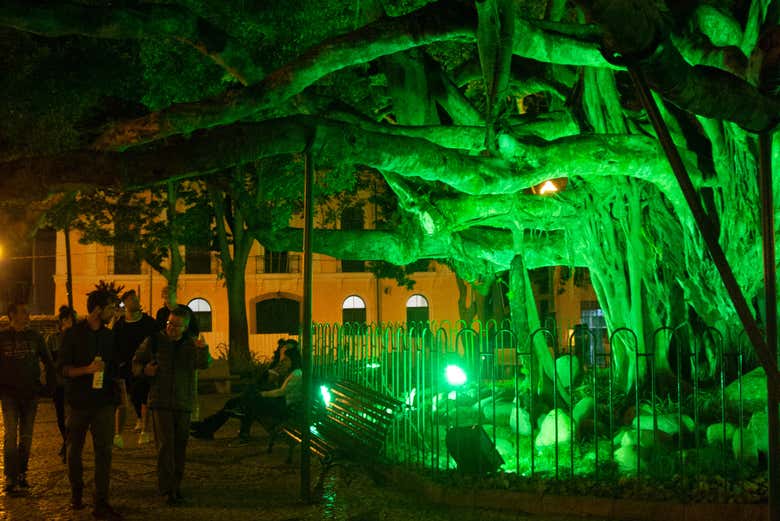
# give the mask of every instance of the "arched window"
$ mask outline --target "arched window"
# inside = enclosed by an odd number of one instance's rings
[[[256,318],[256,333],[261,334],[268,334],[272,333],[296,335],[300,334],[300,303],[296,300],[285,298],[273,298],[259,301],[255,304]]]
[[[201,332],[212,332],[212,312],[210,304],[204,298],[196,298],[189,301],[187,305],[193,312],[198,323],[200,333]]]
[[[415,325],[423,321],[427,325],[429,318],[429,307],[427,299],[423,296],[419,294],[414,294],[407,300],[406,307],[406,319],[407,325]]]
[[[364,300],[360,296],[352,295],[345,299],[342,305],[342,323],[354,323],[365,324],[366,320],[366,305]]]

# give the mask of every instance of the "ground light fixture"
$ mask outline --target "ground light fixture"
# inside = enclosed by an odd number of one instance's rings
[[[325,407],[326,407],[330,404],[331,400],[332,397],[328,387],[323,385],[324,386],[320,386],[320,393],[322,397]]]
[[[454,364],[446,365],[445,372],[445,376],[447,381],[449,385],[459,387],[466,383],[467,379],[467,376],[464,370],[460,367]]]

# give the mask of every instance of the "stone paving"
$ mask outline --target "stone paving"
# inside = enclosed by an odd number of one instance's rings
[[[218,434],[214,441],[190,440],[183,492],[188,500],[184,506],[167,507],[156,491],[154,444],[138,446],[130,424],[124,432],[125,449],[114,449],[111,489],[111,503],[130,520],[193,521],[236,520],[288,521],[299,520],[376,521],[385,520],[423,520],[427,521],[526,520],[527,516],[484,510],[456,510],[420,503],[417,497],[377,485],[357,467],[337,466],[328,473],[321,495],[314,504],[305,504],[299,500],[300,480],[297,454],[292,465],[285,464],[286,444],[282,442],[271,455],[265,452],[267,437],[260,426],[254,425],[255,441],[246,446],[232,446],[239,424],[232,419]],[[75,512],[69,508],[69,485],[64,465],[57,454],[60,442],[51,401],[42,401],[39,406],[28,478],[32,486],[26,497],[7,497],[0,492],[0,520],[24,521],[75,520],[91,520],[91,499],[87,494],[92,488],[92,451],[89,437],[84,453],[87,509]],[[226,395],[208,395],[201,398],[201,411],[208,414],[225,402]],[[312,475],[315,481],[319,471],[318,462],[313,458]]]

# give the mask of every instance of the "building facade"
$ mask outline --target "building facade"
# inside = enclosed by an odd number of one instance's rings
[[[398,286],[394,280],[378,279],[358,262],[338,260],[324,255],[313,254],[313,319],[317,322],[357,321],[370,323],[428,319],[437,321],[458,320],[458,290],[454,274],[444,265],[435,262],[425,263],[424,270],[414,274],[415,286],[412,291]],[[246,270],[246,302],[251,350],[260,356],[270,356],[279,336],[298,335],[303,288],[302,254],[297,252],[268,252],[255,242]],[[112,247],[95,244],[80,244],[77,235],[72,232],[72,270],[74,306],[79,314],[86,313],[86,295],[101,280],[109,280],[137,291],[146,312],[152,315],[163,305],[162,292],[168,282],[143,262],[136,273],[122,273],[127,267],[118,262]],[[187,264],[195,273],[185,271],[180,278],[177,292],[178,302],[190,305],[199,316],[206,340],[214,351],[228,342],[227,290],[219,276],[219,258],[212,253],[204,260]],[[65,256],[58,255],[54,279],[56,305],[67,302]],[[57,240],[57,252],[64,252],[64,235],[60,233]]]
[[[365,271],[361,261],[343,261],[321,254],[313,254],[313,320],[322,323],[360,322],[371,323],[398,323],[423,320],[456,322],[459,318],[458,300],[459,291],[455,275],[447,266],[433,261],[419,264],[421,270],[414,273],[415,287],[410,290],[399,286],[394,280],[377,278],[373,273]],[[255,242],[246,270],[246,303],[251,351],[261,357],[270,356],[279,337],[298,334],[303,291],[302,254],[298,252],[269,252]],[[71,247],[74,306],[79,314],[86,314],[86,295],[101,280],[109,280],[136,290],[146,311],[153,316],[163,304],[162,293],[167,284],[164,278],[143,262],[134,273],[121,273],[129,267],[118,260],[112,247],[95,244],[80,244],[76,233],[72,232]],[[215,356],[228,345],[228,300],[224,281],[218,277],[219,258],[212,252],[205,255],[192,256],[179,280],[177,295],[179,303],[187,304],[198,314],[203,333]],[[560,269],[546,269],[533,279],[542,324],[558,326],[564,336],[575,324],[585,321],[598,326],[598,305],[590,284],[576,286],[571,278],[562,277]],[[57,239],[57,259],[55,276],[55,301],[58,306],[67,302],[64,236],[61,232]],[[188,253],[181,248],[186,260]]]

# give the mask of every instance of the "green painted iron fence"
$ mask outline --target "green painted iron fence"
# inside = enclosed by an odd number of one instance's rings
[[[680,328],[662,327],[650,334],[642,350],[636,334],[628,328],[615,329],[600,346],[594,346],[594,332],[580,326],[565,333],[543,328],[523,337],[516,335],[507,322],[488,321],[484,323],[358,324],[315,324],[313,333],[314,379],[350,379],[406,403],[408,407],[393,429],[385,451],[388,458],[409,467],[437,472],[458,467],[497,470],[497,453],[503,461],[502,470],[522,475],[561,478],[588,476],[606,478],[624,476],[669,478],[708,474],[733,477],[762,471],[767,451],[766,385],[744,342],[727,347],[719,330],[708,329],[708,349],[688,349],[679,338]],[[489,447],[479,446],[477,437],[462,451],[447,450],[447,438],[466,428],[486,435]],[[459,381],[448,380],[447,372],[462,375]],[[661,352],[668,363],[657,363]],[[621,345],[621,354],[608,347]]]

